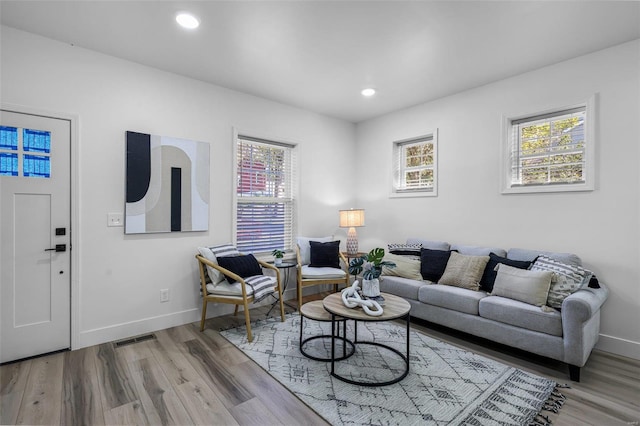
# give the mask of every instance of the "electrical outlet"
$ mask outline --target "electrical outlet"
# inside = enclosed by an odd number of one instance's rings
[[[161,289],[160,292],[160,302],[168,302],[169,300],[169,289]]]

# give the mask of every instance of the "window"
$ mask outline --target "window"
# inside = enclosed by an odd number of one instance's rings
[[[437,130],[426,135],[401,141],[393,142],[393,176],[392,197],[437,196]]]
[[[9,176],[33,177],[50,178],[50,155],[51,135],[49,131],[32,130],[6,126],[0,126],[0,175]],[[28,152],[32,154],[25,154]]]
[[[293,250],[295,193],[295,149],[294,145],[271,141],[242,135],[238,135],[236,141],[236,214],[235,239],[237,247],[241,252],[254,253],[270,252],[274,249]]]
[[[506,118],[504,142],[504,178],[503,193],[533,192],[581,191],[593,189],[593,142],[590,137],[590,115],[591,105],[587,104],[519,118]]]

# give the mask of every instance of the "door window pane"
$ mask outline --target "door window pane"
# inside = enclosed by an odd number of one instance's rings
[[[0,126],[0,149],[17,150],[18,146],[18,133],[17,128],[14,127]]]
[[[18,176],[18,155],[10,153],[0,153],[0,175],[11,176]]]
[[[23,143],[25,151],[33,152],[48,153],[50,152],[50,143],[51,139],[50,132],[46,131],[35,130],[27,129],[23,129]]]
[[[37,177],[50,178],[50,157],[43,156],[29,155],[25,154],[23,160],[23,175],[26,177]]]

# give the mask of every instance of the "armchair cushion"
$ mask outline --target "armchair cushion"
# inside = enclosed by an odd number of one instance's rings
[[[308,265],[303,265],[301,269],[301,274],[303,279],[326,279],[343,278],[346,276],[346,272],[340,268],[322,267],[312,267]]]
[[[218,265],[217,259],[218,257],[229,256],[237,256],[239,253],[235,246],[231,244],[226,244],[222,245],[205,247],[198,247],[199,253],[206,259]],[[217,270],[207,265],[207,274],[211,282],[214,286],[225,280],[225,276]]]
[[[246,292],[247,296],[255,295],[254,299],[254,303],[258,302],[273,291],[277,283],[276,278],[272,276],[262,275],[249,277],[244,281],[248,284],[246,287]],[[229,296],[233,296],[242,297],[242,284],[237,281],[231,284],[226,281],[224,281],[216,286],[209,284],[206,285],[207,291],[210,295]]]
[[[310,262],[309,266],[314,267],[321,267],[340,268],[339,245],[341,241],[322,242],[314,241],[310,241]]]
[[[222,267],[244,278],[250,277],[258,275],[262,275],[262,270],[256,258],[251,254],[246,255],[230,256],[218,257],[218,264]],[[231,284],[237,281],[231,277],[226,276],[227,281]]]
[[[311,237],[312,238],[306,237],[297,237],[297,243],[299,247],[302,265],[310,265],[310,241],[327,242],[333,241],[333,236],[327,237],[315,237],[317,238]]]

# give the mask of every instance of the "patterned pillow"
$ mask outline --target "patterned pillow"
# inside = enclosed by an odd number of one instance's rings
[[[541,254],[532,265],[530,270],[541,271],[550,271],[554,273],[556,278],[555,282],[552,281],[547,300],[547,305],[556,309],[560,309],[565,298],[581,288],[584,282],[589,282],[591,273],[580,266],[566,264]]]
[[[422,244],[411,244],[402,243],[398,244],[388,244],[388,252],[392,254],[397,255],[406,256],[415,259],[420,259]]]
[[[396,267],[392,268],[385,266],[382,269],[382,275],[392,276],[396,276],[411,279],[422,281],[423,279],[420,271],[421,263],[419,259],[414,259],[407,256],[391,254],[389,253],[384,256],[383,260],[392,262],[396,264]]]

